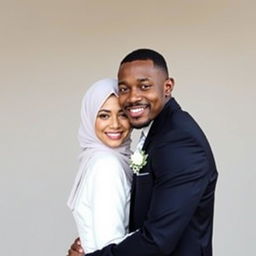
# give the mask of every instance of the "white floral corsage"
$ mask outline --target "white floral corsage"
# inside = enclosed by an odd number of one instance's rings
[[[130,160],[131,158],[131,162],[130,166],[135,174],[138,174],[141,168],[147,164],[147,160],[148,154],[144,154],[146,153],[142,150],[137,150],[131,155]]]

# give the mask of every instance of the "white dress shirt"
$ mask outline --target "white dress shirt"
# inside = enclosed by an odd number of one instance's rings
[[[116,156],[112,154],[104,152],[98,152],[89,160],[85,176],[81,185],[81,190],[79,194],[73,211],[72,212],[76,222],[82,246],[86,254],[102,248],[111,243],[119,243],[125,238],[128,232],[129,213],[130,203],[130,197],[131,179],[125,172],[122,167],[120,162]]]
[[[140,138],[138,143],[136,147],[136,150],[142,150],[144,143],[151,127],[153,123],[153,121],[151,121],[149,125],[143,128],[142,129]]]

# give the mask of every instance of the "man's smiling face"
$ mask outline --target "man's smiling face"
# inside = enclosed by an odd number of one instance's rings
[[[160,68],[155,66],[151,60],[137,60],[134,61],[123,63],[120,67],[118,72],[119,102],[124,111],[128,117],[131,124],[134,128],[141,128],[146,126],[153,120],[154,120],[161,111],[168,100],[170,98],[174,83],[172,79],[169,79],[164,71]]]

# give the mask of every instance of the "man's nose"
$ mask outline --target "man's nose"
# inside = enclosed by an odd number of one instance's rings
[[[132,104],[133,103],[141,100],[142,98],[140,93],[137,89],[136,87],[135,89],[133,89],[130,91],[129,100]]]

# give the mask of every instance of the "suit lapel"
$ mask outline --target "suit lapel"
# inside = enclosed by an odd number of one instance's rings
[[[165,105],[163,109],[154,121],[150,129],[145,141],[142,149],[147,153],[150,145],[155,135],[160,134],[161,134],[162,131],[164,127],[164,123],[168,120],[168,116],[173,112],[180,108],[180,107],[173,97],[165,104]],[[136,192],[136,179],[137,177],[134,173],[133,178],[133,179],[131,191],[132,196],[131,201],[131,209],[133,204],[133,203]],[[142,171],[143,173],[143,169],[142,167]]]
[[[170,114],[178,109],[180,109],[180,107],[179,105],[174,98],[171,98],[165,105],[163,109],[157,117],[155,118],[147,136],[145,142],[143,146],[143,149],[146,153],[147,151],[149,146],[152,141],[152,140],[156,134],[161,134],[162,130],[163,132],[165,127],[165,122],[168,121]]]

